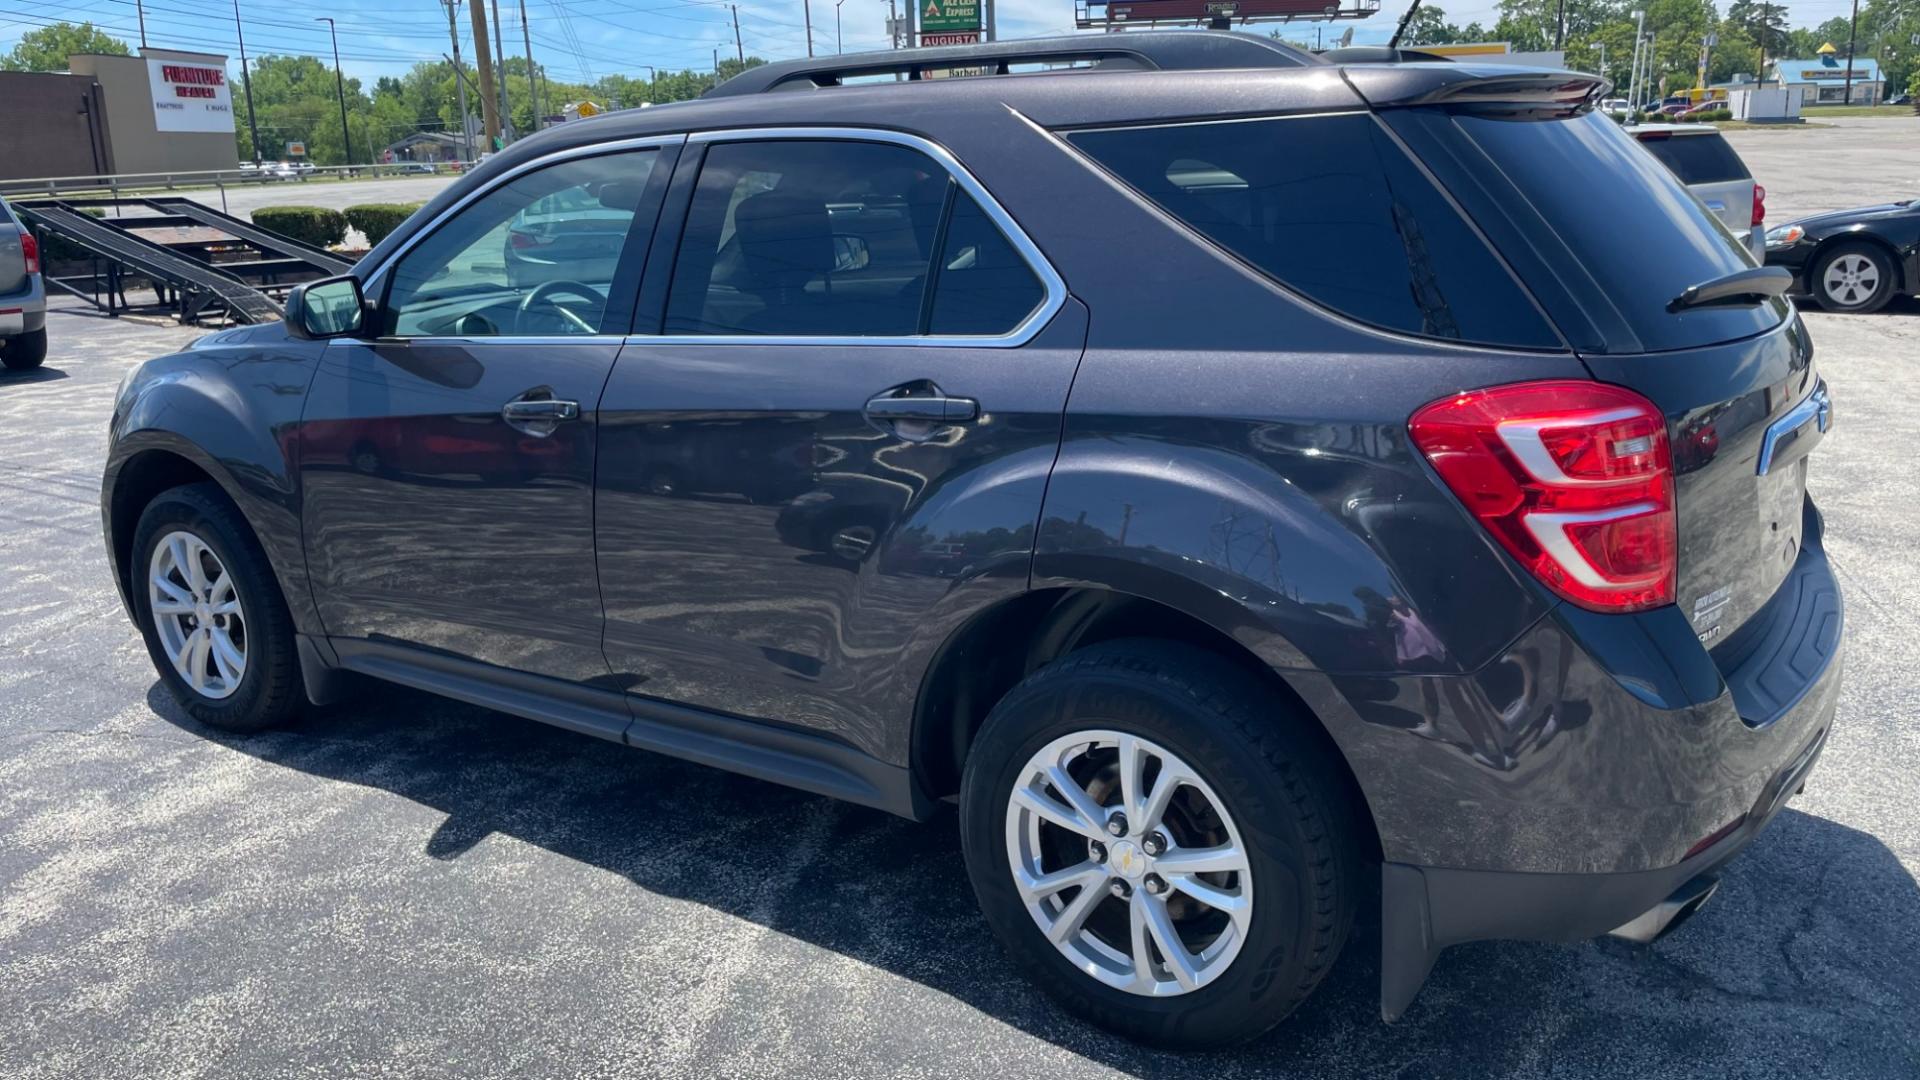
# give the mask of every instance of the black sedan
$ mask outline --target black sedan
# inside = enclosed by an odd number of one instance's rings
[[[1766,264],[1788,268],[1796,276],[1795,290],[1809,294],[1826,310],[1859,314],[1878,310],[1896,293],[1920,292],[1920,200],[1818,214],[1771,228],[1766,233]]]

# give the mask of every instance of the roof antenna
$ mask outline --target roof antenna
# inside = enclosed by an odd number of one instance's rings
[[[1400,20],[1393,35],[1387,44],[1388,49],[1398,48],[1398,44],[1414,14],[1420,6],[1422,0],[1412,0],[1407,10]]]

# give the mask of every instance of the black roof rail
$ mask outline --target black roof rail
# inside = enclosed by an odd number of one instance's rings
[[[705,96],[714,97],[833,87],[857,77],[896,75],[913,82],[925,78],[927,72],[957,68],[979,68],[1006,75],[1014,64],[1086,62],[1098,68],[1129,70],[1191,70],[1300,67],[1322,63],[1311,54],[1271,38],[1244,33],[1194,30],[1190,31],[1142,31],[1057,37],[826,56],[769,63],[751,68],[712,88]]]

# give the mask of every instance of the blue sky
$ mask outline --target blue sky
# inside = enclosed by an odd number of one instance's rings
[[[717,47],[723,57],[734,52],[733,26],[727,0],[525,0],[536,57],[556,78],[585,82],[612,72],[643,77],[646,64],[662,69],[708,68]],[[340,48],[346,72],[368,84],[381,75],[399,75],[416,61],[440,57],[449,47],[445,10],[437,0],[331,0],[323,6],[240,0],[248,54],[307,53],[332,62],[326,24],[312,20],[315,13],[338,19]],[[142,0],[150,45],[236,54],[232,0]],[[22,34],[54,20],[89,21],[137,46],[136,0],[0,0],[0,51],[9,50]],[[803,0],[741,0],[740,21],[746,52],[776,60],[806,54]],[[999,23],[1002,38],[1071,31],[1073,0],[1001,0]],[[846,51],[885,47],[886,0],[841,0],[839,13]],[[1788,5],[1790,25],[1811,25],[1848,11],[1849,0],[1802,0]],[[1404,8],[1404,0],[1384,0],[1382,14],[1356,25],[1356,43],[1384,41]],[[815,51],[835,50],[834,0],[812,0]],[[1453,22],[1494,21],[1496,4],[1491,0],[1440,4]],[[521,54],[520,0],[493,0],[500,4],[509,55]],[[1312,40],[1314,24],[1301,22],[1286,29],[1290,38]],[[470,48],[470,18],[463,6],[459,19],[464,51]],[[1322,24],[1328,37],[1342,32],[1347,23]]]

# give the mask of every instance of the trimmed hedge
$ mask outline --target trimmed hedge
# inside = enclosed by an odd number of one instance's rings
[[[347,207],[344,212],[347,224],[358,230],[364,235],[369,246],[376,245],[392,232],[413,213],[423,206],[422,202],[408,203],[361,204]]]
[[[344,243],[348,221],[340,211],[326,208],[302,206],[281,206],[256,209],[252,214],[252,222],[259,227],[314,246],[324,247]]]

